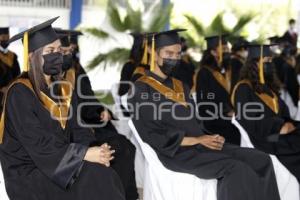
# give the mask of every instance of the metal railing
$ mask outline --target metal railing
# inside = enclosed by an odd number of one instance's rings
[[[71,2],[73,0],[0,0],[0,6],[9,6],[28,7],[39,7],[58,8],[70,8]],[[97,0],[83,0],[83,5],[89,6],[93,6],[97,4]]]
[[[0,6],[9,6],[28,7],[40,7],[57,8],[69,8],[71,3],[71,0],[0,0]]]

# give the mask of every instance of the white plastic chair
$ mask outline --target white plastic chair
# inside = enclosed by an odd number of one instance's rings
[[[296,122],[297,121],[300,121],[300,101],[298,101],[298,105],[297,110],[295,117]]]
[[[148,144],[143,142],[138,133],[131,119],[128,123],[132,131],[135,138],[140,146],[145,158],[145,169],[144,173],[145,177],[144,182],[144,190],[143,199],[146,200],[217,200],[217,179],[207,180],[201,179],[193,175],[184,173],[175,172],[168,169],[162,165],[155,152]]]
[[[276,177],[278,187],[281,199],[282,200],[299,200],[300,198],[299,188],[299,184],[297,180],[294,175],[291,174],[288,170],[278,159],[275,155],[270,155],[270,156],[272,160]],[[255,148],[251,141],[245,129],[241,126],[234,116],[232,119],[232,124],[233,124],[239,129],[241,136],[241,147]]]
[[[135,169],[136,183],[138,188],[142,188],[143,187],[144,179],[144,167],[145,159],[143,155],[140,147],[136,139],[132,134],[132,132],[129,126],[128,127],[128,122],[130,118],[124,116],[121,110],[117,111],[119,112],[116,112],[119,119],[120,120],[114,121],[112,121],[112,122],[120,134],[122,134],[128,138],[131,142],[131,143],[135,145],[136,149],[135,162]],[[124,95],[120,97],[117,93],[118,90],[115,88],[111,90],[114,91],[115,105],[114,105],[116,109],[120,109],[120,105],[121,103],[127,110],[127,94]]]
[[[280,92],[280,98],[285,102],[288,107],[292,120],[293,119],[297,120],[297,114],[299,111],[298,112],[299,107],[295,106],[293,101],[288,91],[284,89],[281,89]]]
[[[0,199],[3,200],[9,200],[8,196],[7,195],[5,186],[3,174],[1,164],[0,165]]]

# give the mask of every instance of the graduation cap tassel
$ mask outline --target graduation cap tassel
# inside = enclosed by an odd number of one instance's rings
[[[152,41],[151,54],[151,58],[150,71],[154,71],[155,63],[155,39],[153,34]]]
[[[144,46],[143,44],[144,48],[144,51],[142,59],[141,64],[147,65],[148,63],[148,43],[147,39],[144,39]]]
[[[259,65],[259,80],[261,84],[265,84],[264,76],[263,61],[263,46],[261,46],[260,54]]]
[[[219,40],[219,45],[218,46],[219,50],[218,48],[219,63],[217,64],[221,65],[223,61],[223,50],[222,46],[223,48],[222,43],[222,38],[220,35]]]
[[[24,51],[24,60],[23,71],[27,72],[29,69],[28,54],[29,56],[28,49],[29,48],[28,41],[29,43],[28,38],[28,32],[25,32],[24,35],[23,39]]]

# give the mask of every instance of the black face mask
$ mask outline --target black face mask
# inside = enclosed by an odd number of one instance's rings
[[[2,48],[6,49],[9,45],[8,41],[6,40],[2,41],[0,41],[0,44]]]
[[[46,75],[48,75],[52,76],[57,75],[62,72],[63,58],[62,54],[57,52],[56,53],[52,53],[45,55],[43,55],[44,61],[43,70]]]
[[[72,54],[66,54],[68,55],[63,55],[63,61],[62,70],[65,71],[66,71],[72,67],[72,65],[73,59]]]
[[[222,56],[223,57],[222,66],[220,67],[224,67],[226,69],[229,67],[230,63],[231,54],[229,53],[223,53]]]
[[[272,62],[266,62],[263,64],[264,72],[264,76],[267,82],[268,81],[273,81],[274,77],[275,70],[274,66]]]
[[[223,60],[229,60],[231,56],[231,54],[226,52],[227,53],[223,53]]]
[[[75,48],[72,53],[72,57],[74,61],[79,61],[79,49],[77,48]]]
[[[173,59],[163,58],[163,62],[162,66],[159,66],[161,71],[167,76],[170,76],[171,74],[174,70],[180,63],[180,60],[178,59]]]

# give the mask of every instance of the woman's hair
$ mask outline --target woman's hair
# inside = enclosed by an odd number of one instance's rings
[[[30,81],[37,96],[40,98],[40,91],[41,91],[45,90],[47,86],[46,83],[44,76],[43,69],[43,63],[42,56],[43,48],[39,48],[33,52],[30,58],[30,68],[28,72],[28,77]]]
[[[134,37],[133,43],[130,53],[130,59],[131,59],[135,62],[133,63],[139,64],[141,61],[143,54],[144,50],[143,45],[144,39],[143,41],[143,36],[141,35],[137,35],[135,36]]]
[[[264,88],[263,86],[259,81],[259,72],[257,62],[258,64],[258,59],[248,59],[245,64],[242,68],[240,72],[240,80],[246,79],[250,81],[253,87],[256,92],[260,93],[264,92]],[[275,70],[271,79],[267,79],[269,78],[265,77],[265,84],[274,92],[278,94],[281,87],[281,85],[279,80],[275,72]]]
[[[218,64],[215,58],[211,53],[211,50],[213,49],[208,49],[204,51],[203,54],[202,58],[200,62],[200,65],[201,67],[204,66],[215,68],[219,67],[218,66]]]

